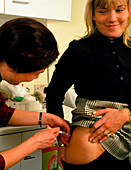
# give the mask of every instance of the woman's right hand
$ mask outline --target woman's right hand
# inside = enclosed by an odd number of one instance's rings
[[[53,143],[56,139],[59,134],[59,132],[60,128],[58,127],[50,129],[48,125],[47,124],[47,128],[43,130],[41,130],[38,132],[32,137],[35,143],[36,149],[43,149],[49,147],[51,147]]]
[[[57,161],[61,168],[63,169],[62,160],[65,161],[65,146],[61,146],[63,147],[59,147],[58,152],[58,160]]]

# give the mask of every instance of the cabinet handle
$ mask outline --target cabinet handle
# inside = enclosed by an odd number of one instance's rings
[[[13,3],[25,4],[29,4],[31,0],[12,0]]]
[[[31,159],[35,159],[35,156],[27,156],[23,159],[26,160]]]

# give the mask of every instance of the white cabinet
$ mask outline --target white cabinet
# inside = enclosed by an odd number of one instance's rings
[[[20,134],[16,134],[6,135],[0,136],[0,151],[6,150],[16,146],[21,143],[21,134],[19,133]]]
[[[48,19],[61,20],[66,21],[70,21],[71,13],[71,1],[73,0],[0,0],[1,8],[0,14],[3,10],[3,9],[4,8],[4,13],[10,15],[24,16],[31,17],[41,18]],[[4,7],[1,7],[3,6],[1,5],[4,5]],[[4,2],[6,4],[3,4]]]
[[[0,0],[0,13],[4,13],[4,0]]]
[[[40,130],[44,128],[45,127],[40,128],[39,126],[22,126],[14,127],[9,126],[5,127],[1,127],[0,130],[0,151],[8,150],[9,149],[14,147],[18,145],[32,136]],[[11,170],[41,170],[42,168],[42,150],[39,149],[27,156],[22,160],[10,168],[8,169]]]
[[[0,136],[0,151],[6,150],[14,147],[21,143],[21,134],[19,133],[20,134],[16,134],[6,135]],[[20,170],[20,162],[19,162],[12,167],[7,170]]]
[[[41,160],[42,156],[42,150],[38,149],[40,150],[37,150],[24,158],[25,159],[21,160],[21,170],[41,170],[42,168],[42,158]],[[22,133],[22,142],[34,135],[34,134],[38,132],[37,130],[33,131],[27,132]]]

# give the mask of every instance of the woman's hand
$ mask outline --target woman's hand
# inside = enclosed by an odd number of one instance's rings
[[[65,146],[61,146],[63,147],[59,147],[58,152],[58,157],[57,161],[61,168],[63,169],[62,161],[61,160],[65,161]]]
[[[36,149],[43,149],[49,147],[50,147],[54,144],[53,143],[56,139],[59,134],[59,132],[60,128],[58,127],[57,127],[50,129],[48,125],[47,124],[47,128],[43,130],[41,130],[38,132],[32,137],[35,143]]]
[[[59,145],[62,145],[62,146],[59,147],[58,152],[58,157],[57,161],[61,168],[63,169],[62,160],[65,161],[65,145],[63,145],[63,142],[62,136],[63,137],[66,135],[60,135],[58,139],[58,140]],[[67,142],[69,146],[69,143],[70,138],[66,136],[66,137],[65,138],[68,142]]]
[[[104,116],[99,120],[95,123],[91,129],[92,134],[89,139],[90,142],[96,142],[98,141],[103,142],[109,137],[119,130],[125,123],[129,121],[129,111],[126,109],[119,109],[121,110],[115,109],[108,108],[100,110],[99,110],[93,113],[93,114],[98,115],[103,115],[104,113]]]

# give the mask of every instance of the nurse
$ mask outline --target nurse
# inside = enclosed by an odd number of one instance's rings
[[[0,27],[0,81],[5,80],[11,84],[17,85],[21,82],[28,82],[38,78],[39,74],[43,73],[46,68],[55,60],[58,54],[57,43],[53,35],[44,25],[37,21],[32,19],[26,18],[17,18],[19,19],[14,19],[7,22]],[[12,108],[6,105],[2,96],[0,92],[0,126],[13,125],[36,125],[41,124],[49,125],[53,128],[50,130],[48,125],[46,129],[40,131],[30,138],[24,142],[17,146],[9,150],[3,151],[0,152],[0,168],[1,170],[9,168],[29,154],[33,152],[38,149],[42,149],[51,146],[56,139],[59,134],[60,129],[65,131],[69,133],[70,129],[66,122],[62,119],[56,116],[49,113],[44,113],[25,111]]]

